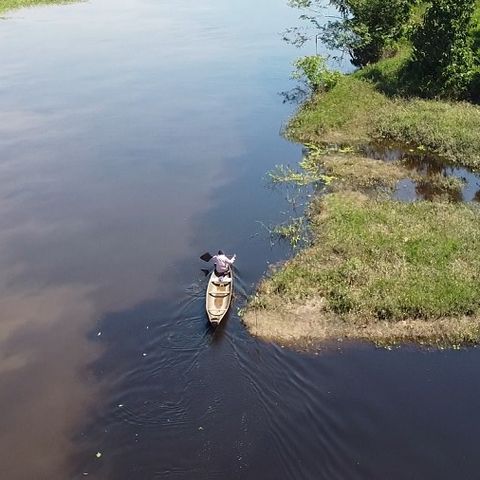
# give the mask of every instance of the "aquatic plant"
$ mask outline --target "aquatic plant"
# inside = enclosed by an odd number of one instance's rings
[[[297,248],[301,245],[308,243],[308,238],[309,238],[307,221],[305,217],[300,217],[291,219],[285,224],[275,226],[272,230],[272,235],[289,242],[292,248]]]

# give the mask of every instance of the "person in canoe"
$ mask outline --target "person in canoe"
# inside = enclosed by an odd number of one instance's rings
[[[213,262],[215,267],[215,273],[217,277],[222,281],[223,277],[229,273],[231,266],[235,261],[236,257],[236,253],[230,258],[227,257],[222,250],[219,250],[217,254],[212,257]]]

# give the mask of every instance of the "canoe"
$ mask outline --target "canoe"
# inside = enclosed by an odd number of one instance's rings
[[[222,278],[222,280],[229,280],[228,282],[222,281],[216,276],[215,271],[213,271],[209,279],[206,295],[206,309],[209,320],[212,325],[218,325],[226,315],[230,306],[233,294],[233,274],[231,268],[229,273]]]

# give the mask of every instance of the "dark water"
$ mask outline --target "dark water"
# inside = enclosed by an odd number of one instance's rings
[[[372,144],[363,147],[363,153],[370,158],[391,162],[400,162],[408,169],[420,176],[422,180],[414,180],[410,178],[406,178],[400,181],[394,194],[394,199],[402,201],[433,200],[437,197],[442,195],[452,202],[480,202],[480,173],[467,168],[455,166],[448,160],[408,146],[381,144]],[[438,177],[446,179],[460,180],[460,188],[446,191],[438,186]]]
[[[272,247],[261,222],[267,225],[284,220],[290,209],[281,192],[265,188],[264,173],[276,164],[294,164],[301,156],[301,148],[281,140],[278,130],[291,112],[277,92],[289,90],[289,62],[299,53],[282,45],[278,33],[294,23],[296,14],[280,0],[240,1],[93,0],[89,3],[16,12],[0,23],[0,392],[0,478],[9,480],[94,478],[101,479],[334,479],[477,478],[480,465],[475,445],[480,426],[478,411],[480,353],[476,350],[454,352],[382,351],[370,347],[337,345],[314,354],[300,354],[250,338],[235,312],[270,263],[285,258],[289,251],[282,245]],[[237,254],[237,300],[230,316],[216,332],[208,327],[203,308],[205,281],[199,254],[220,247]]]

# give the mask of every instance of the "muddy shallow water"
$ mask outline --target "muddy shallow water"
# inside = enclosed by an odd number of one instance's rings
[[[424,200],[431,201],[440,196],[452,202],[480,202],[480,173],[463,167],[456,166],[441,157],[430,154],[422,149],[401,145],[377,144],[373,143],[360,149],[367,157],[388,162],[400,162],[414,174],[418,175],[422,179],[418,180],[407,178],[399,182],[392,198],[402,201],[411,201]],[[453,181],[453,184],[445,181],[447,180]]]
[[[0,22],[0,226],[0,471],[2,479],[171,479],[252,478],[333,479],[474,478],[480,466],[474,440],[480,426],[478,414],[480,351],[420,352],[410,348],[389,352],[370,347],[337,345],[314,354],[300,354],[255,340],[245,332],[235,310],[216,332],[208,327],[204,311],[205,279],[199,254],[220,247],[238,254],[236,307],[240,305],[270,263],[285,258],[289,252],[283,245],[272,246],[262,226],[281,221],[288,206],[281,194],[265,187],[264,174],[276,164],[292,164],[301,158],[301,148],[282,140],[278,132],[291,111],[277,93],[289,89],[290,62],[299,52],[282,45],[278,33],[295,21],[296,13],[277,1],[251,2],[127,0],[93,0],[86,3],[18,11]]]

